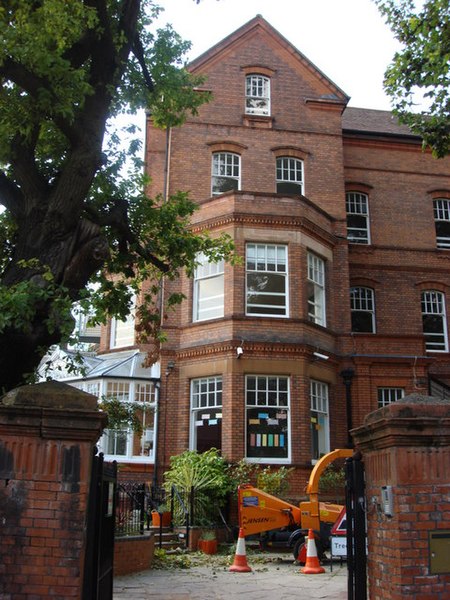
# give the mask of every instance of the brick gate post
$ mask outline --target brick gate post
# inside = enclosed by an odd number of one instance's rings
[[[364,425],[352,431],[355,444],[362,453],[365,466],[368,534],[368,569],[370,600],[399,600],[407,598],[426,600],[450,598],[450,403],[433,397],[413,394],[367,415]]]
[[[33,598],[81,598],[86,534],[86,516],[93,450],[105,424],[105,415],[97,410],[97,398],[67,385],[57,382],[46,382],[14,389],[0,399],[0,597],[9,600]]]

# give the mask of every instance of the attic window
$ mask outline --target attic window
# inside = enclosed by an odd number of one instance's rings
[[[270,79],[265,76],[257,74],[251,74],[246,76],[246,89],[245,112],[247,114],[270,116]]]

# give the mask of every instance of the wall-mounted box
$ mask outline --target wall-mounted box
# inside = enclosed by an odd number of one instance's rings
[[[429,532],[429,554],[430,574],[439,574],[450,573],[450,530],[438,530]]]

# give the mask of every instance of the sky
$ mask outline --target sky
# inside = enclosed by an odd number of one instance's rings
[[[272,26],[350,97],[349,106],[386,110],[391,110],[390,102],[383,90],[383,74],[399,46],[372,0],[201,0],[199,5],[192,0],[159,0],[159,4],[166,8],[158,20],[158,26],[169,22],[184,39],[192,42],[192,47],[186,59],[193,60],[258,14],[262,15]]]

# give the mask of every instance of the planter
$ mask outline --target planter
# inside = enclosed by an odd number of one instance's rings
[[[159,513],[158,512],[154,510],[151,514],[152,518],[152,526],[155,527],[160,527],[162,524],[162,527],[170,527],[171,525],[171,511],[167,512]]]
[[[214,540],[200,540],[199,543],[199,549],[206,554],[216,554],[218,549],[218,544],[217,539],[212,539]]]

